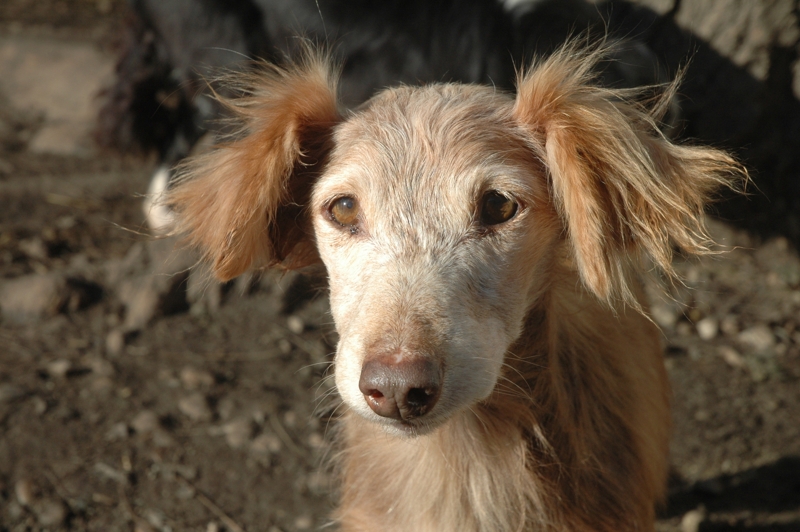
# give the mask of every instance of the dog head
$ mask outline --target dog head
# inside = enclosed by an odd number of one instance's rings
[[[334,76],[323,59],[313,57],[286,71],[273,67],[253,79],[248,98],[228,103],[242,118],[244,127],[232,140],[185,166],[183,181],[171,195],[183,231],[208,254],[220,279],[228,279],[252,267],[280,263],[292,267],[322,258],[330,278],[331,308],[340,337],[336,358],[336,384],[345,403],[361,415],[399,433],[420,433],[443,424],[455,413],[491,396],[500,378],[507,349],[519,337],[527,312],[547,294],[556,271],[571,268],[592,295],[610,305],[640,305],[628,284],[629,270],[645,255],[669,275],[672,244],[694,253],[706,250],[701,211],[710,191],[740,171],[734,160],[714,150],[674,145],[659,133],[652,113],[616,92],[591,85],[592,72],[603,52],[569,46],[520,76],[516,97],[482,86],[447,84],[387,89],[345,116],[337,109]]]

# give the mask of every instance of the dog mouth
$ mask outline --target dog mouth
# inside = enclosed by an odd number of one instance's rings
[[[375,422],[382,426],[388,434],[409,438],[414,438],[424,436],[432,432],[439,427],[440,423],[431,423],[430,420],[398,420],[382,418]]]

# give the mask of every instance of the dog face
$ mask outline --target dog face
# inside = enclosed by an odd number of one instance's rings
[[[317,247],[329,274],[332,312],[340,337],[336,360],[336,386],[347,405],[360,414],[401,432],[421,432],[441,424],[456,411],[487,397],[495,387],[507,348],[518,337],[525,313],[542,289],[554,245],[561,227],[547,197],[546,174],[519,132],[512,115],[513,99],[484,87],[460,85],[435,85],[422,88],[401,88],[384,91],[335,129],[329,164],[314,187],[311,208]]]
[[[397,433],[423,433],[488,396],[498,383],[506,350],[518,336],[527,310],[547,292],[556,263],[591,296],[611,306],[641,307],[629,283],[642,255],[669,277],[673,245],[693,254],[706,252],[702,210],[711,192],[746,175],[737,162],[717,150],[671,144],[657,129],[656,120],[675,85],[652,111],[628,99],[630,93],[599,88],[591,83],[593,70],[606,51],[602,48],[584,50],[572,43],[520,76],[515,98],[480,86],[448,84],[386,90],[345,118],[337,107],[336,78],[325,57],[310,51],[305,60],[286,70],[270,65],[236,83],[246,96],[226,103],[243,125],[230,141],[182,166],[182,180],[168,195],[182,233],[205,253],[219,279],[227,280],[252,268],[277,264],[295,268],[322,258],[329,271],[332,309],[341,340],[336,357],[336,384],[349,408]]]

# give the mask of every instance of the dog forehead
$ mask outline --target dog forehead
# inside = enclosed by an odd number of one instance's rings
[[[343,184],[352,186],[376,199],[382,196],[414,195],[427,198],[454,199],[453,194],[474,195],[485,180],[494,175],[508,176],[528,164],[519,162],[530,155],[512,115],[513,99],[509,95],[484,86],[455,84],[435,84],[422,87],[401,87],[384,90],[350,115],[334,132],[333,146],[326,175]]]
[[[335,144],[343,151],[353,147],[363,147],[371,145],[380,149],[385,156],[397,161],[411,157],[416,161],[442,164],[441,156],[448,152],[456,152],[460,155],[459,160],[468,160],[464,153],[466,147],[507,141],[510,132],[512,99],[509,95],[484,86],[460,84],[433,84],[421,87],[402,86],[383,90],[367,102],[340,125],[335,134]]]

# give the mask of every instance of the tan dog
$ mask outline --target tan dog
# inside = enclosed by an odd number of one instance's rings
[[[651,113],[614,91],[591,85],[592,73],[604,50],[568,46],[519,77],[517,98],[483,86],[448,84],[386,89],[355,111],[342,113],[337,105],[335,76],[326,59],[314,53],[288,70],[269,65],[240,84],[247,96],[227,103],[244,124],[238,135],[183,167],[184,179],[170,196],[183,232],[208,255],[217,276],[225,281],[252,268],[278,264],[295,268],[321,259],[329,272],[331,308],[340,337],[335,363],[337,388],[348,410],[342,415],[341,504],[336,517],[346,531],[611,531],[654,530],[654,507],[664,496],[670,426],[669,392],[657,328],[646,318],[637,274],[645,259],[670,276],[673,244],[692,254],[707,252],[702,216],[709,193],[745,175],[733,158],[712,149],[672,145],[654,123],[671,95],[664,95]]]

